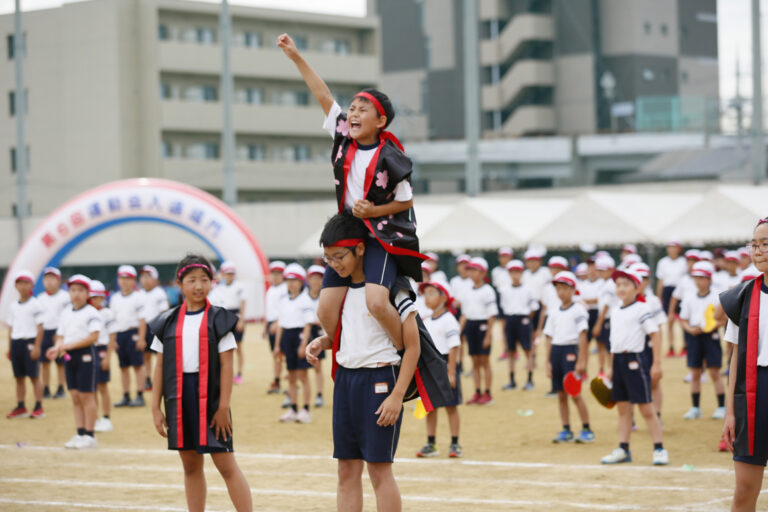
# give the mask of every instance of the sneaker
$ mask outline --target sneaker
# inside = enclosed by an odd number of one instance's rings
[[[472,398],[466,401],[465,404],[467,405],[478,404],[482,397],[479,393],[475,393],[472,397]]]
[[[687,349],[683,348],[679,354],[680,357],[683,358],[687,356]]]
[[[450,445],[449,452],[449,457],[452,458],[461,458],[462,456],[462,449],[460,445],[456,443],[454,443]]]
[[[696,419],[700,419],[701,417],[701,411],[699,407],[691,407],[688,411],[683,417],[683,418],[687,420]]]
[[[101,418],[97,419],[94,426],[94,430],[97,432],[109,432],[114,430],[113,424],[109,418]]]
[[[290,408],[292,404],[290,397],[286,395],[281,405],[281,408],[286,409],[286,408]]]
[[[24,407],[17,407],[5,416],[9,419],[24,418],[29,417],[29,411]]]
[[[473,376],[473,372],[474,371],[470,370],[463,373],[462,376],[466,378],[472,378]]]
[[[48,399],[52,398],[52,394],[50,393],[50,389],[46,386],[43,391],[43,399]]]
[[[233,378],[233,383],[237,385],[242,384],[243,380],[241,375],[238,374],[238,375]]]
[[[670,348],[666,355],[667,358],[672,358],[676,356],[676,355],[673,349],[671,348]]]
[[[507,352],[502,352],[502,353],[499,358],[499,361],[503,361],[508,359],[508,357],[509,357]]]
[[[480,398],[476,403],[479,405],[491,405],[495,402],[494,401],[490,393],[486,392]]]
[[[87,435],[79,436],[79,438],[76,442],[74,448],[79,450],[92,449],[97,448],[97,441],[95,437]]]
[[[127,404],[131,407],[142,407],[146,405],[143,396],[137,395],[135,399],[131,401]]]
[[[437,448],[435,444],[427,443],[416,453],[416,456],[425,458],[434,457],[440,454],[440,452]]]
[[[126,407],[130,406],[131,402],[128,396],[124,396],[120,401],[114,404],[114,407]]]
[[[554,398],[558,396],[558,392],[556,391],[550,391],[544,395],[546,399],[547,398]]]
[[[669,457],[668,453],[666,449],[657,449],[653,451],[653,465],[668,465],[669,461]]]
[[[634,420],[633,419],[632,424],[631,431],[633,432],[638,430],[637,424],[636,424]]]
[[[692,373],[690,372],[688,372],[684,379],[683,379],[685,383],[690,383],[692,380]]]
[[[516,383],[512,382],[510,382],[502,387],[503,392],[504,391],[517,389],[516,388]]]
[[[724,419],[726,414],[726,408],[724,407],[717,407],[713,413],[712,415],[712,419],[716,419],[721,420],[719,419]]]
[[[568,430],[563,430],[559,432],[557,436],[551,440],[555,443],[562,443],[571,442],[575,439],[572,431]]]
[[[603,370],[599,371],[598,375],[597,375],[601,380],[606,381],[606,375]]]
[[[42,408],[43,407],[40,407],[36,409],[30,414],[30,418],[35,419],[40,419],[45,418],[45,414]]]
[[[78,435],[76,435],[71,438],[65,443],[64,447],[68,449],[74,449],[82,436]]]
[[[529,382],[531,381],[527,382],[526,383],[521,390],[525,391],[529,391],[534,390],[534,386],[533,382]]]
[[[273,381],[267,391],[267,394],[278,394],[280,393],[280,389],[279,385],[275,382]]]
[[[725,377],[729,376],[730,372],[730,368],[727,368],[726,370],[721,373],[721,375]]]
[[[718,451],[721,452],[728,452],[729,450],[728,446],[724,438],[721,438],[720,442],[718,446]]]
[[[298,413],[296,412],[291,408],[282,415],[279,419],[280,422],[296,422],[298,418]]]
[[[150,378],[148,377],[146,377],[145,384],[145,391],[151,391],[152,389],[152,382]]]
[[[324,400],[322,396],[320,394],[318,397],[317,395],[314,401],[314,407],[319,408],[323,407],[324,405]]]
[[[601,461],[602,464],[610,464],[625,463],[632,462],[631,453],[627,451],[620,447],[613,450],[610,454],[602,458]],[[654,461],[656,456],[656,452],[654,452]]]
[[[595,436],[593,432],[588,430],[582,430],[579,435],[579,436],[575,438],[575,443],[586,444],[591,443],[595,441]]]
[[[306,424],[311,423],[311,414],[309,410],[305,409],[301,409],[299,413],[297,414],[296,421],[298,423]]]
[[[66,393],[61,385],[57,390],[57,392],[53,395],[52,399],[62,399],[66,397]]]

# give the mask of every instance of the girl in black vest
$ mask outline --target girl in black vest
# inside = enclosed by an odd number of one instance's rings
[[[757,278],[743,282],[720,295],[720,302],[728,320],[724,340],[737,345],[735,355],[731,360],[729,385],[727,391],[727,409],[723,432],[723,437],[733,454],[736,481],[732,511],[754,511],[761,488],[765,466],[768,459],[768,323],[768,277],[768,218],[759,221],[754,230],[752,241],[749,245],[754,264],[761,273]]]
[[[406,275],[417,281],[422,281],[421,263],[426,257],[419,253],[411,185],[412,161],[405,155],[398,139],[386,129],[393,120],[395,113],[389,98],[378,90],[365,89],[357,94],[351,102],[347,114],[343,112],[326,84],[303,59],[290,36],[283,34],[277,38],[277,44],[294,63],[311,91],[320,104],[326,116],[324,127],[333,137],[332,156],[338,213],[347,213],[359,219],[366,226],[364,271],[366,278],[366,304],[369,311],[388,334],[400,351],[403,347],[401,322],[396,310],[389,302],[389,295],[398,274]],[[329,268],[324,275],[317,313],[321,325],[330,336],[335,332],[342,302],[350,282]]]
[[[235,314],[223,308],[211,305],[207,298],[212,286],[212,265],[204,256],[188,255],[179,263],[176,274],[184,300],[182,304],[161,314],[150,322],[149,326],[154,337],[150,348],[157,353],[152,404],[154,423],[159,434],[168,439],[168,448],[179,452],[184,469],[186,498],[189,511],[204,511],[206,499],[206,484],[203,469],[203,454],[209,454],[225,481],[233,504],[238,512],[253,510],[250,488],[234,457],[230,403],[233,381],[233,351],[237,348],[233,333],[238,320]],[[160,407],[161,396],[164,400],[164,414]]]

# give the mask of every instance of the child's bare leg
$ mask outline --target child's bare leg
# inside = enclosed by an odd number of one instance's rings
[[[337,510],[340,512],[360,512],[363,508],[363,503],[362,474],[364,461],[360,459],[338,459],[338,477],[337,500]]]
[[[708,368],[708,372],[713,383],[715,388],[716,393],[719,395],[725,393],[724,384],[720,374],[720,368]]]
[[[655,409],[652,403],[646,404],[639,404],[638,409],[643,416],[648,426],[651,437],[654,443],[662,443],[662,434],[661,425],[659,420],[655,413]]]
[[[78,428],[85,428],[85,418],[83,406],[80,392],[76,390],[72,389],[70,393],[73,405],[73,410],[75,421],[75,426]]]
[[[50,383],[50,363],[47,359],[45,355],[41,355],[41,362],[41,375],[44,388],[45,387],[49,387]]]
[[[292,404],[297,404],[297,370],[291,370],[288,375],[289,379],[289,397]]]
[[[558,404],[561,421],[561,425],[570,425],[569,414],[569,408],[567,398],[568,398],[564,391],[560,390],[562,391],[558,391]]]
[[[606,344],[598,342],[598,356],[599,372],[603,374],[604,370],[607,356]]]
[[[368,309],[371,314],[379,323],[383,327],[398,350],[402,350],[404,346],[402,339],[402,326],[400,318],[394,306],[390,303],[389,296],[390,291],[385,286],[370,283],[366,283],[366,304]]]
[[[301,382],[303,394],[304,401],[304,405],[309,406],[311,398],[311,389],[309,383],[309,378],[307,370],[299,370],[299,379]]]
[[[400,492],[394,477],[392,469],[392,463],[371,463],[367,463],[368,472],[376,497],[378,512],[398,512],[402,510],[402,506]]]
[[[281,353],[277,355],[273,355],[273,361],[274,379],[279,379],[281,374],[282,364],[282,353]]]
[[[25,378],[23,377],[16,377],[16,396],[18,402],[25,402],[25,397],[26,391]]]
[[[486,355],[481,356],[483,369],[484,369],[484,373],[485,389],[490,391],[492,383],[492,371],[490,363],[490,357]]]
[[[481,365],[480,361],[480,356],[473,355],[471,356],[473,367],[473,379],[476,390],[481,388],[481,380],[480,369]]]
[[[41,379],[38,377],[30,378],[31,381],[36,402],[41,402],[43,394],[43,388]]]
[[[426,418],[427,430],[427,436],[435,436],[437,427],[437,411],[436,409],[430,412],[429,412]]]
[[[181,450],[179,453],[182,463],[184,471],[184,481],[186,498],[189,512],[204,512],[207,492],[205,476],[203,469],[204,460],[202,455],[193,450]]]
[[[95,421],[97,413],[96,399],[94,391],[87,393],[80,393],[80,397],[83,413],[84,428],[89,431],[93,431],[94,429]]]
[[[217,469],[225,481],[229,494],[236,511],[241,512],[251,512],[253,509],[251,491],[243,473],[239,467],[236,461],[233,453],[212,453],[211,457]]]
[[[142,366],[137,366],[133,367],[135,376],[136,385],[136,389],[137,393],[143,391],[145,387],[144,368],[143,364]]]
[[[692,377],[691,384],[691,393],[700,393],[701,389],[701,382],[702,368],[691,368]]]
[[[323,371],[322,360],[319,360],[318,364],[314,368],[315,372],[316,390],[317,394],[322,395],[324,387],[324,375]]]
[[[243,371],[244,363],[244,354],[243,343],[242,341],[239,343],[237,343],[237,347],[236,352],[238,360],[238,375],[241,375]]]
[[[98,392],[100,396],[103,414],[103,416],[109,416],[111,409],[111,403],[110,403],[108,387],[106,383],[99,383],[98,386]]]
[[[629,443],[630,439],[633,416],[633,408],[631,403],[627,401],[617,402],[618,414],[618,437],[619,443]]]
[[[129,368],[127,367],[120,368],[121,374],[121,381],[124,394],[129,393],[130,391],[130,381]]]
[[[736,477],[736,482],[733,502],[731,512],[742,512],[755,511],[763,480],[765,467],[737,461],[735,461],[734,466]]]
[[[577,407],[580,418],[583,424],[589,424],[589,415],[586,403],[583,398],[581,394],[572,398]],[[630,408],[630,415],[631,413],[631,406]]]
[[[453,406],[454,407],[446,407],[446,410],[448,417],[451,436],[455,437],[459,437],[460,425],[460,421],[459,412],[457,407]]]
[[[657,414],[660,414],[661,412],[663,398],[662,387],[660,384],[660,380],[656,380],[658,381],[652,382],[652,397],[653,401],[654,409]]]
[[[340,316],[341,305],[346,295],[348,287],[329,287],[322,288],[320,292],[317,312],[318,320],[322,327],[329,337],[333,338],[335,334]]]
[[[56,364],[58,381],[58,385],[63,388],[66,384],[66,380],[64,366],[63,364],[54,363]]]
[[[144,352],[143,356],[144,364],[143,368],[145,373],[143,374],[146,376],[152,376],[152,352]],[[142,387],[138,389],[146,389]]]

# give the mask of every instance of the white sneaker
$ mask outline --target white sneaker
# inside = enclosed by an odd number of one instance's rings
[[[699,407],[691,407],[688,412],[684,415],[684,419],[688,420],[695,419],[700,419],[701,417],[701,411]]]
[[[653,451],[653,465],[668,465],[669,461],[669,457],[668,453],[666,449],[658,449]]]
[[[619,463],[632,462],[631,454],[620,447],[613,450],[610,454],[602,458],[601,461],[602,464],[615,464]]]
[[[281,408],[287,408],[291,407],[292,403],[290,397],[286,395],[281,405]]]
[[[297,421],[298,417],[298,415],[293,409],[289,409],[287,412],[282,415],[279,419],[280,422],[293,422]]]
[[[101,418],[97,419],[94,426],[94,430],[97,432],[109,432],[114,430],[113,424],[109,418]]]
[[[690,371],[683,379],[685,383],[690,383],[692,380],[692,374]]]
[[[316,396],[315,400],[314,401],[314,407],[319,408],[324,406],[324,400],[322,396]]]
[[[79,450],[86,449],[93,449],[97,447],[97,442],[95,437],[85,435],[80,437],[76,444],[74,448]]]
[[[724,407],[717,407],[713,413],[712,415],[712,419],[724,419],[726,414],[726,408]]]
[[[311,423],[311,414],[309,410],[305,409],[301,409],[296,418],[296,422],[305,424],[310,423]]]
[[[74,436],[67,441],[64,446],[68,449],[72,449],[76,448],[77,443],[78,443],[81,436],[79,434]]]

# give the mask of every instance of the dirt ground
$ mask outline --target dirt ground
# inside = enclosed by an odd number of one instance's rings
[[[708,419],[716,405],[712,383],[702,385],[702,420],[686,421],[681,418],[690,405],[689,386],[682,381],[686,373],[684,359],[664,359],[664,443],[670,454],[669,467],[651,466],[652,444],[641,416],[631,444],[634,463],[613,467],[602,466],[599,460],[617,445],[615,410],[602,409],[590,394],[586,397],[596,438],[594,445],[555,445],[550,440],[560,428],[556,400],[543,397],[550,387],[542,363],[535,373],[535,391],[500,391],[508,376],[507,362],[497,360],[503,343],[498,335],[494,343],[495,405],[460,407],[462,459],[447,459],[449,436],[445,414],[440,415],[437,441],[442,454],[435,459],[417,459],[414,454],[425,443],[425,421],[414,419],[412,403],[406,404],[395,470],[406,510],[454,511],[605,510],[664,510],[717,511],[729,509],[734,480],[731,454],[717,453],[722,421]],[[0,420],[0,511],[88,510],[185,511],[182,468],[177,455],[166,449],[166,441],[154,431],[149,408],[112,410],[115,432],[98,434],[98,449],[76,453],[62,447],[75,432],[70,400],[46,400],[44,420]],[[312,410],[312,424],[279,424],[281,396],[265,394],[271,378],[271,362],[260,325],[248,325],[244,343],[246,360],[243,384],[235,387],[232,400],[236,456],[253,491],[255,511],[322,511],[335,509],[336,463],[332,458],[330,365],[326,359],[326,407]],[[223,481],[210,461],[206,462],[209,510],[232,510]],[[6,410],[13,408],[15,396],[10,363],[0,365],[0,395]],[[116,359],[110,391],[114,402],[121,397]],[[365,476],[365,511],[375,510],[372,487]],[[0,344],[3,353],[7,352],[7,331],[1,331]],[[762,496],[757,509],[768,509],[768,497]],[[465,399],[472,387],[471,379],[464,378]],[[590,361],[591,376],[597,372],[596,355]],[[580,425],[573,406],[571,425]],[[518,384],[523,376],[518,362]],[[545,350],[539,346],[542,361]]]

